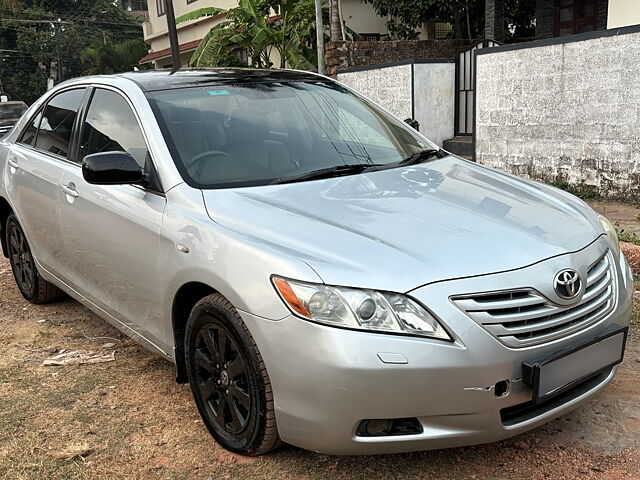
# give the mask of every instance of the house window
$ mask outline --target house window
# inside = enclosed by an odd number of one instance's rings
[[[361,33],[360,35],[359,33],[360,39],[360,41],[380,41],[381,34],[377,33]]]
[[[165,0],[156,0],[156,4],[157,12],[158,17],[162,16],[166,14],[166,5]]]
[[[597,10],[598,10],[597,0],[556,0],[555,11],[555,36],[563,36],[592,31],[597,30],[598,20]]]
[[[198,0],[187,0],[186,3],[189,4],[196,2]]]

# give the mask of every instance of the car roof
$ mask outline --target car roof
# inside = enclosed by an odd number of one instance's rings
[[[311,81],[327,81],[324,77],[308,72],[292,70],[278,69],[225,68],[213,68],[207,69],[178,70],[174,73],[167,69],[120,73],[114,76],[126,78],[138,84],[141,89],[146,92],[211,84],[217,84],[251,82]]]

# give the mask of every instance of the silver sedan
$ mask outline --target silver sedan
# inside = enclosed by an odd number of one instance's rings
[[[76,79],[59,85],[34,104],[0,144],[0,236],[4,255],[9,257],[19,290],[30,303],[46,303],[68,294],[141,343],[176,364],[178,382],[189,382],[205,425],[220,444],[233,451],[253,455],[266,453],[284,442],[327,454],[367,454],[431,449],[495,441],[534,428],[581,404],[611,381],[624,353],[634,281],[611,224],[580,200],[555,188],[488,169],[443,151],[387,111],[333,80],[302,71],[227,70],[155,71]]]

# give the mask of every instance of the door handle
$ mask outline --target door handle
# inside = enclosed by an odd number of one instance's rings
[[[67,184],[69,185],[64,185],[61,187],[63,192],[67,195],[71,196],[72,197],[77,198],[79,195],[78,191],[75,189],[75,185],[71,184]]]
[[[20,168],[18,163],[14,158],[9,158],[7,162],[10,167],[16,169]]]

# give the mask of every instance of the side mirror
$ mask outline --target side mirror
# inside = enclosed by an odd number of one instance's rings
[[[418,121],[412,118],[408,118],[403,121],[406,123],[417,131],[419,131],[419,129],[420,125]]]
[[[125,152],[113,151],[87,155],[82,162],[82,171],[84,179],[90,184],[103,185],[136,184],[142,182],[145,176],[140,166],[133,156]]]

